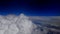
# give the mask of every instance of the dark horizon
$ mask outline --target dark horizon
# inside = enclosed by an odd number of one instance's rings
[[[0,3],[0,15],[15,14],[18,15],[21,13],[23,13],[27,15],[34,16],[60,16],[59,11],[60,11],[60,7],[59,2],[58,0],[1,0]]]

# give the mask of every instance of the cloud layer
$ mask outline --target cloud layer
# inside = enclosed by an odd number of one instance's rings
[[[60,31],[54,28],[52,28],[52,26],[51,27],[50,29],[49,27],[51,26],[48,26],[48,24],[51,25],[55,26],[60,26],[60,16],[26,16],[23,14],[18,15],[20,16],[12,15],[13,14],[5,16],[0,15],[0,33],[3,34],[41,34],[39,33],[44,34],[46,34],[47,33],[49,29],[55,31]],[[1,31],[2,31],[2,32],[1,33]],[[47,25],[46,25],[46,24],[47,24]]]

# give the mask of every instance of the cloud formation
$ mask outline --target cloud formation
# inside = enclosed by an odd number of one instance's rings
[[[56,25],[60,26],[60,16],[30,16],[30,20],[39,22],[42,23],[40,22],[48,24]]]
[[[51,27],[51,28],[47,28],[50,27],[50,26],[48,26],[48,24],[52,25],[56,26],[60,26],[60,16],[26,16],[23,14],[21,14],[18,16],[10,14],[11,15],[8,15],[4,16],[0,15],[0,33],[3,34],[41,34],[39,33],[44,34],[46,34],[47,33],[49,29],[55,31],[60,31],[54,28],[53,29],[51,25]],[[47,24],[47,25],[46,25],[46,24]]]
[[[1,21],[0,19],[0,32],[1,32],[1,31],[2,29],[2,33],[1,34],[31,34],[33,26],[32,23],[32,21],[28,20],[28,17],[23,14],[22,14],[18,16],[13,15],[1,16],[0,17]]]

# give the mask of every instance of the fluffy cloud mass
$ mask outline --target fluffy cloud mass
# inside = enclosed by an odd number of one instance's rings
[[[33,22],[29,20],[28,17],[27,17],[22,14],[18,16],[12,15],[2,16],[1,14],[0,19],[0,34],[31,34],[33,26],[32,23]]]

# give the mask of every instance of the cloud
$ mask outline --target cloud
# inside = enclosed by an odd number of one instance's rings
[[[48,24],[59,25],[60,27],[60,16],[29,16],[29,19],[33,21],[36,21],[42,23],[40,22]]]
[[[20,14],[19,16],[13,15],[11,13],[10,15],[2,16],[2,15],[0,15],[0,25],[2,25],[2,27],[0,27],[0,29],[2,29],[3,30],[5,34],[8,34],[11,33],[12,34],[12,32],[13,32],[14,34],[16,33],[16,34],[31,34],[32,33],[32,34],[37,34],[37,33],[40,34],[40,33],[43,34],[43,32],[44,32],[44,34],[47,33],[46,28],[45,31],[42,32],[41,29],[44,29],[44,28],[42,28],[42,26],[40,25],[42,23],[43,24],[57,25],[60,26],[60,16],[25,16],[24,14]],[[37,25],[36,23],[38,23]],[[10,29],[10,27],[12,28]],[[39,23],[41,23],[39,24]],[[5,25],[3,26],[3,25]],[[14,30],[14,29],[16,29]],[[12,31],[10,32],[10,31]],[[15,26],[14,26],[15,25]],[[12,27],[11,26],[12,26]],[[5,28],[4,27],[5,27]],[[14,27],[14,28],[13,28]],[[13,31],[12,30],[13,30]],[[15,31],[15,32],[14,31]],[[5,32],[6,32],[6,33]],[[9,32],[9,33],[8,32]]]
[[[23,14],[18,15],[20,16],[12,15],[2,16],[1,14],[0,18],[1,20],[0,21],[1,25],[0,23],[1,27],[0,28],[1,29],[5,32],[2,32],[5,34],[31,34],[32,33],[33,25],[32,21],[30,21],[28,17]],[[5,28],[4,29],[4,27],[5,27]],[[1,30],[0,29],[0,31],[1,31]],[[2,33],[1,33],[1,34],[2,34]]]

